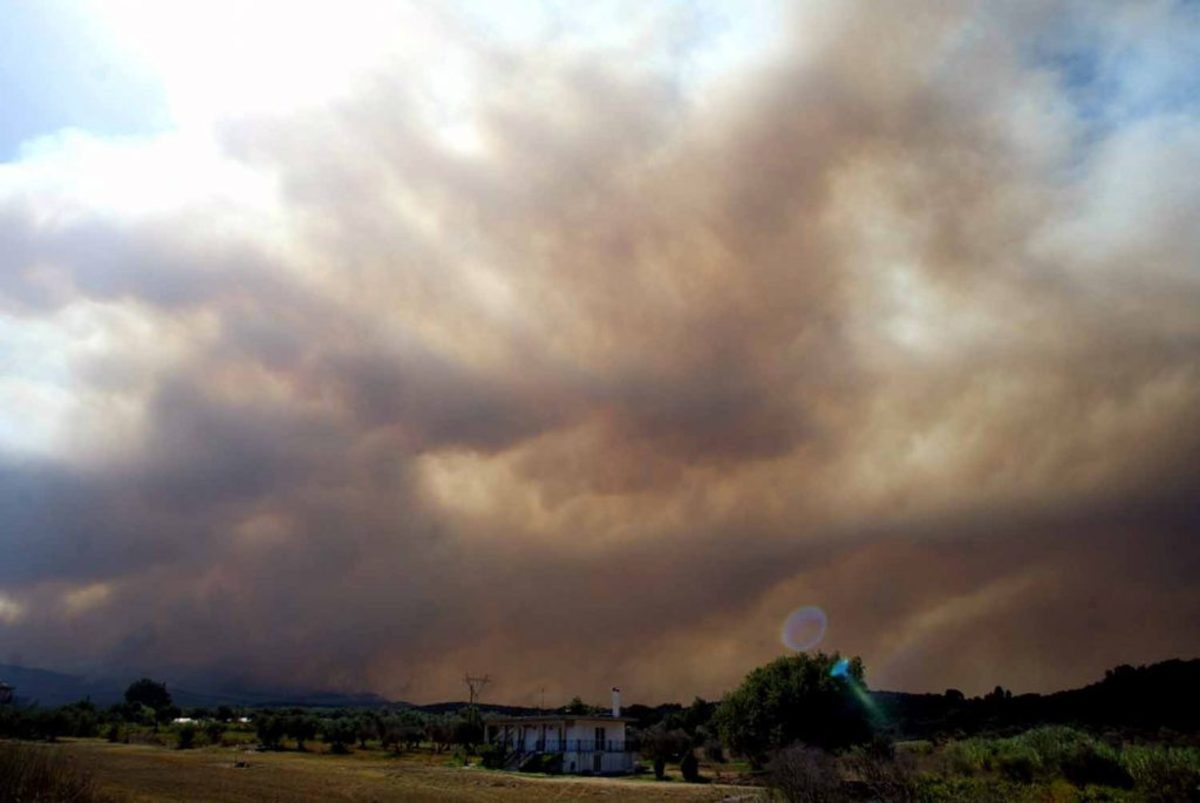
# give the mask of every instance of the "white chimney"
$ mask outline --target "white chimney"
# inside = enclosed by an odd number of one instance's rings
[[[615,719],[620,717],[620,690],[616,687],[612,687],[612,715]]]

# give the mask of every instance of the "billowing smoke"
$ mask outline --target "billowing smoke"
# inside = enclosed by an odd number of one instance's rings
[[[779,624],[800,605],[820,605],[828,619],[822,647],[863,655],[872,687],[1047,690],[1092,679],[1110,665],[1191,654],[1200,642],[1200,361],[1199,12],[1194,4],[961,4],[941,9],[846,3],[783,10],[779,30],[750,56],[697,76],[687,55],[697,33],[675,12],[656,15],[635,44],[510,43],[444,20],[438,29],[466,66],[471,96],[449,128],[431,118],[422,85],[399,56],[329,103],[221,119],[209,151],[165,136],[116,142],[70,133],[0,172],[0,661],[376,691],[417,701],[457,695],[464,670],[491,673],[490,696],[519,704],[579,694],[597,701],[616,683],[631,701],[716,696],[780,650]]]

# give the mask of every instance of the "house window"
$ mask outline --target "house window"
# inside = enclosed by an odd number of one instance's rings
[[[604,751],[606,747],[605,742],[605,727],[595,727],[595,749],[598,751]]]

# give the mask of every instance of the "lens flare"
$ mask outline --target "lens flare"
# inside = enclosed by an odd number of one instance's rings
[[[811,649],[821,642],[825,634],[827,626],[827,618],[825,612],[818,606],[809,605],[796,609],[785,620],[781,630],[781,639],[784,645],[794,651],[805,651]]]
[[[830,673],[831,676],[837,678],[844,678],[848,676],[850,663],[848,659],[844,658],[840,658],[832,667]]]

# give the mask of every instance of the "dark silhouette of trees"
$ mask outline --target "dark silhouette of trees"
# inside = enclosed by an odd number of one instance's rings
[[[587,715],[595,713],[595,708],[585,703],[579,696],[575,696],[561,711],[566,714]]]
[[[143,678],[129,685],[124,694],[125,703],[144,705],[156,711],[162,710],[172,705],[172,699],[164,683],[156,682],[148,678]]]
[[[348,717],[337,717],[323,720],[321,727],[322,737],[326,743],[330,744],[332,752],[342,754],[349,752],[349,746],[354,743],[358,733],[357,721]]]
[[[305,742],[315,739],[319,730],[319,722],[313,717],[305,714],[289,716],[286,721],[285,730],[287,736],[297,742],[297,748],[300,752],[305,750]]]
[[[286,734],[286,720],[282,717],[267,713],[263,713],[255,717],[255,726],[257,738],[263,747],[269,749],[280,749],[282,739]]]
[[[128,714],[126,718],[131,719],[138,715],[134,713],[143,707],[153,711],[153,721],[156,731],[159,724],[170,720],[175,717],[179,716],[180,709],[172,704],[172,699],[164,683],[155,682],[147,677],[134,682],[126,689],[124,696]]]

